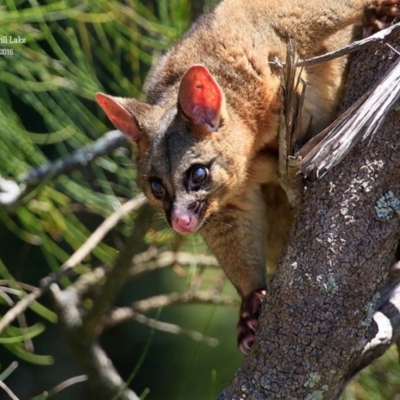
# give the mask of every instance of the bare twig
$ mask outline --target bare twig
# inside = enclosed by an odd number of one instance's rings
[[[73,377],[66,380],[60,383],[51,389],[50,388],[47,392],[46,390],[42,395],[37,396],[37,398],[43,398],[44,395],[46,398],[56,394],[69,387],[78,383],[84,382],[88,379],[86,375],[81,375],[79,376]],[[33,400],[35,400],[36,397],[32,399]]]
[[[19,399],[11,390],[3,381],[0,381],[0,386],[7,394],[12,400],[19,400]]]
[[[13,300],[12,300],[10,296],[8,296],[7,292],[8,291],[3,289],[5,288],[0,288],[0,297],[11,307],[15,304]],[[7,289],[6,287],[5,289]]]
[[[145,273],[148,273],[159,269],[170,268],[177,264],[183,266],[196,264],[197,266],[204,267],[217,267],[217,261],[213,256],[201,255],[196,255],[184,252],[162,251],[151,247],[150,249],[133,257],[132,266],[127,272],[127,276],[133,277],[135,278]],[[94,286],[97,286],[106,276],[106,269],[103,267],[99,267],[91,271],[86,273],[77,279],[72,285],[79,294],[80,298]]]
[[[16,182],[11,180],[5,180],[0,177],[0,205],[7,206],[15,206],[21,199],[24,196],[45,180],[51,178],[55,178],[61,175],[70,173],[72,171],[86,166],[96,158],[109,154],[117,148],[128,144],[128,139],[116,129],[105,134],[99,139],[90,145],[76,151],[67,157],[59,159],[57,161],[32,169],[27,173],[19,177]]]
[[[82,246],[62,265],[57,273],[53,275],[50,275],[44,279],[40,287],[34,290],[28,295],[22,299],[1,318],[0,322],[0,333],[19,315],[25,311],[31,304],[49,290],[51,284],[56,283],[84,259],[100,242],[104,237],[118,222],[126,214],[137,209],[147,202],[143,194],[137,197],[126,202],[116,211],[112,214],[99,226]]]
[[[143,194],[136,197],[136,198],[129,200],[125,203],[105,220],[92,234],[87,240],[60,269],[69,269],[76,266],[78,264],[97,246],[108,232],[114,228],[121,219],[123,217],[130,212],[138,209],[148,201],[146,199]]]
[[[96,292],[96,296],[93,300],[93,307],[84,317],[81,334],[88,340],[95,338],[100,334],[104,323],[104,316],[109,310],[121,289],[125,284],[129,275],[128,272],[132,264],[132,260],[135,255],[144,251],[148,247],[143,239],[148,228],[148,212],[147,208],[143,208],[140,213],[136,216],[134,229],[130,237],[127,241],[124,248],[120,253],[116,263],[110,271],[108,271],[104,285]],[[144,197],[141,197],[143,205],[145,201]]]
[[[20,327],[22,335],[25,336],[24,341],[24,346],[27,351],[33,353],[35,350],[34,344],[32,339],[28,336],[29,331],[28,328],[28,324],[24,313],[17,316],[18,322],[18,323]]]
[[[59,159],[52,163],[47,164],[31,170],[26,174],[18,178],[18,181],[27,185],[37,185],[50,175],[53,178],[57,177],[63,174],[67,174],[73,170],[84,167],[97,158],[111,153],[115,149],[122,146],[127,145],[128,141],[126,137],[120,132],[116,130],[108,132],[90,145],[76,151],[64,158]]]
[[[202,342],[212,347],[218,346],[218,339],[212,338],[195,331],[185,329],[175,324],[168,323],[159,321],[139,313],[133,312],[131,319],[132,319],[144,325],[148,326],[157,330],[166,332],[174,334],[185,335],[195,341]]]
[[[6,379],[17,369],[19,365],[17,361],[13,361],[0,375],[0,381],[4,381]]]
[[[396,32],[400,30],[400,23],[396,23],[396,24],[389,27],[361,40],[356,41],[347,46],[337,50],[319,56],[304,60],[299,61],[295,64],[298,66],[308,66],[317,64],[322,62],[331,60],[342,56],[347,55],[360,50],[374,43],[380,42],[385,40],[389,35]]]
[[[210,292],[197,291],[197,292],[188,291],[183,293],[173,293],[155,296],[142,300],[137,301],[132,304],[131,307],[122,307],[112,311],[107,318],[106,326],[108,327],[113,326],[133,318],[136,313],[145,313],[160,307],[165,307],[178,304],[207,304],[222,305],[230,307],[237,305],[236,301],[229,297]]]
[[[28,284],[23,282],[17,281],[16,280],[16,284],[21,288],[28,291],[32,291],[37,290],[37,287]],[[6,291],[11,294],[16,294],[14,295],[20,296],[21,292],[20,291],[13,288],[7,288],[2,287],[2,290]],[[4,286],[8,286],[10,285],[10,281],[5,279],[0,279],[0,287],[4,285]]]
[[[167,251],[158,252],[151,249],[151,251],[136,255],[133,259],[133,266],[129,271],[130,276],[136,276],[159,269],[170,267],[175,264],[184,265],[196,264],[198,266],[205,266],[209,267],[218,265],[217,260],[212,256],[191,254],[191,253]]]
[[[193,292],[187,292],[181,293],[171,293],[167,295],[159,295],[132,303],[132,309],[138,312],[147,312],[153,309],[177,304],[184,304],[191,303],[189,304],[200,303],[207,304],[222,305],[231,307],[238,304],[232,298],[225,296],[203,291]]]

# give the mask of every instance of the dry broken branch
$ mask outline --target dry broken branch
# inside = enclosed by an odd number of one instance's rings
[[[398,57],[397,62],[389,68],[389,70],[378,83],[347,110],[332,124],[322,132],[307,143],[296,155],[301,160],[301,171],[306,177],[314,173],[317,177],[324,174],[340,162],[359,140],[363,141],[370,137],[378,130],[400,95],[400,57]]]
[[[300,162],[294,156],[296,142],[300,141],[302,112],[307,87],[306,83],[301,80],[299,72],[296,66],[296,44],[294,40],[289,39],[287,47],[287,52],[286,63],[280,67],[282,73],[283,93],[282,92],[284,106],[281,111],[281,120],[279,132],[279,177],[281,185],[285,191],[292,207],[296,208],[300,201],[303,187],[302,182],[298,175]],[[278,66],[281,64],[277,62]]]

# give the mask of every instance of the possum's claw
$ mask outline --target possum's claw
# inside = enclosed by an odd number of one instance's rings
[[[258,326],[258,320],[260,313],[261,306],[262,302],[266,295],[266,289],[260,289],[254,291],[248,296],[243,300],[240,312],[239,320],[237,328],[238,332],[238,346],[242,353],[248,354],[251,347],[254,341],[255,337],[255,331]]]

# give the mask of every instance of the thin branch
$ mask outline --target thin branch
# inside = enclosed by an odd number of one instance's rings
[[[57,161],[32,169],[25,174],[19,177],[16,182],[11,180],[5,180],[0,177],[0,205],[7,206],[14,206],[28,193],[45,180],[69,173],[74,170],[85,167],[94,160],[99,157],[109,154],[118,147],[126,146],[128,142],[127,138],[117,130],[113,130],[108,132],[90,145],[76,151],[66,157],[58,159]]]
[[[138,209],[147,202],[146,198],[142,195],[140,195],[135,198],[129,200],[125,203],[117,210],[107,218],[104,221],[92,234],[86,241],[60,269],[69,269],[74,267],[80,263],[101,241],[109,231],[111,231],[126,214]]]
[[[19,364],[17,361],[13,361],[0,375],[0,381],[4,381],[6,379],[18,368]]]
[[[218,339],[206,336],[198,332],[190,330],[185,329],[175,324],[168,323],[159,321],[148,317],[144,315],[133,311],[131,319],[149,327],[161,331],[173,334],[181,335],[185,335],[195,341],[202,342],[212,347],[218,346]]]
[[[177,264],[182,266],[196,264],[197,266],[208,267],[216,266],[217,262],[213,256],[199,255],[183,252],[176,253],[172,251],[160,251],[154,247],[133,257],[133,267],[128,270],[128,276],[135,277],[139,275],[159,269],[170,268]],[[70,287],[81,298],[85,296],[91,288],[99,285],[101,281],[105,280],[107,271],[104,267],[99,267],[91,271],[86,273],[78,278]],[[210,295],[218,296],[218,287],[210,291]],[[225,280],[225,275],[222,275],[223,279],[218,283],[219,287]],[[193,293],[193,288],[190,289]]]
[[[159,269],[170,268],[177,264],[183,266],[192,265],[196,265],[200,267],[217,267],[217,260],[212,256],[191,254],[191,253],[160,250],[151,247],[150,249],[139,254],[133,257],[132,266],[127,272],[127,276],[135,278],[145,273],[148,273]],[[98,267],[92,271],[88,272],[81,276],[73,284],[74,289],[78,292],[80,297],[82,297],[93,287],[98,285],[106,276],[106,269],[103,267]]]
[[[2,388],[12,400],[19,400],[19,399],[11,390],[3,381],[0,381],[0,388]]]
[[[86,256],[99,244],[104,237],[118,222],[123,216],[132,211],[136,210],[146,203],[146,198],[142,195],[128,201],[112,214],[99,226],[82,246],[62,265],[57,273],[50,275],[42,280],[41,286],[22,299],[1,318],[0,323],[0,333],[19,315],[25,311],[30,305],[48,291],[51,285],[57,282],[71,271],[76,266],[81,263]]]
[[[76,292],[78,296],[82,299],[91,289],[99,286],[106,276],[106,269],[103,267],[98,267],[93,270],[82,275],[68,288],[66,290],[70,288]]]
[[[218,263],[214,256],[198,255],[182,252],[165,251],[159,252],[152,249],[149,251],[136,255],[133,259],[133,266],[129,271],[129,275],[136,277],[142,274],[156,270],[170,267],[175,264],[184,265],[193,265],[209,267],[218,265]]]
[[[32,291],[37,290],[37,287],[28,284],[23,282],[17,281],[16,280],[16,284],[23,289],[28,291]],[[7,293],[11,293],[19,296],[21,293],[21,292],[15,289],[8,288],[7,290],[3,287],[2,288],[2,290],[7,291],[9,292]],[[0,287],[3,286],[9,286],[10,285],[10,281],[5,279],[0,279]]]
[[[2,290],[5,288],[1,288],[0,291],[0,297],[11,307],[15,304],[13,300],[12,300],[10,296],[9,297],[6,290]]]
[[[229,297],[214,293],[201,291],[193,292],[189,291],[182,293],[173,293],[162,295],[153,296],[153,297],[137,301],[132,304],[131,307],[122,307],[112,311],[107,318],[106,326],[108,327],[113,326],[131,319],[134,317],[135,313],[145,313],[160,307],[165,307],[180,304],[208,304],[221,305],[229,307],[237,306],[237,301],[236,301]]]
[[[37,396],[38,398],[42,398],[44,394],[45,397],[46,395],[46,398],[56,394],[69,387],[78,383],[80,383],[84,382],[88,379],[86,375],[82,375],[74,377],[73,377],[66,380],[60,383],[51,389],[50,389],[46,391],[41,395]],[[35,398],[31,399],[35,400]]]
[[[197,341],[201,341],[211,346],[216,346],[219,342],[214,338],[210,338],[198,332],[183,329],[182,327],[172,324],[158,321],[143,315],[142,312],[146,312],[163,307],[180,304],[208,304],[221,305],[229,307],[238,305],[232,298],[211,292],[196,292],[188,291],[184,293],[173,293],[166,295],[159,295],[133,303],[131,307],[122,307],[112,311],[107,318],[106,327],[110,328],[128,320],[133,320],[156,329],[175,334],[184,334]]]
[[[20,327],[22,335],[26,336],[24,339],[24,347],[28,352],[33,353],[35,350],[33,340],[28,335],[29,331],[28,329],[28,325],[26,319],[25,314],[21,314],[17,316],[18,322],[18,323]]]
[[[113,130],[106,133],[101,137],[90,145],[82,148],[76,151],[64,158],[59,159],[52,163],[47,164],[31,170],[26,174],[18,178],[18,181],[29,186],[33,185],[37,185],[49,176],[53,178],[57,177],[63,174],[67,174],[73,170],[85,167],[94,160],[99,157],[109,154],[114,150],[119,147],[127,145],[128,141],[126,137],[122,133],[117,130]]]
[[[400,22],[399,22],[366,38],[354,42],[347,46],[331,52],[318,56],[312,58],[299,61],[296,64],[296,66],[309,66],[313,65],[334,59],[358,51],[371,45],[371,44],[384,41],[390,34],[400,31]]]
[[[131,266],[133,257],[146,249],[147,245],[143,239],[148,228],[148,216],[149,210],[144,207],[141,212],[135,217],[135,226],[131,235],[127,241],[124,248],[120,253],[116,263],[110,271],[108,271],[104,285],[96,292],[96,296],[93,300],[93,307],[84,317],[81,334],[88,340],[95,338],[100,334],[104,323],[104,316],[109,310],[120,292],[121,288],[125,285],[129,275],[128,272]],[[141,204],[145,204],[145,198],[141,196]]]

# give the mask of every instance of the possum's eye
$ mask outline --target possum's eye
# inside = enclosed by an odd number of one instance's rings
[[[197,166],[199,165],[192,167],[189,171],[188,178],[189,178],[188,182],[190,190],[197,190],[206,182],[209,175],[209,171],[207,167],[203,166]]]
[[[191,172],[191,176],[193,183],[199,183],[204,182],[208,175],[208,171],[207,168],[203,167],[194,167]]]
[[[160,199],[164,197],[165,193],[165,189],[161,182],[157,179],[153,179],[150,183],[152,192],[154,196]]]

